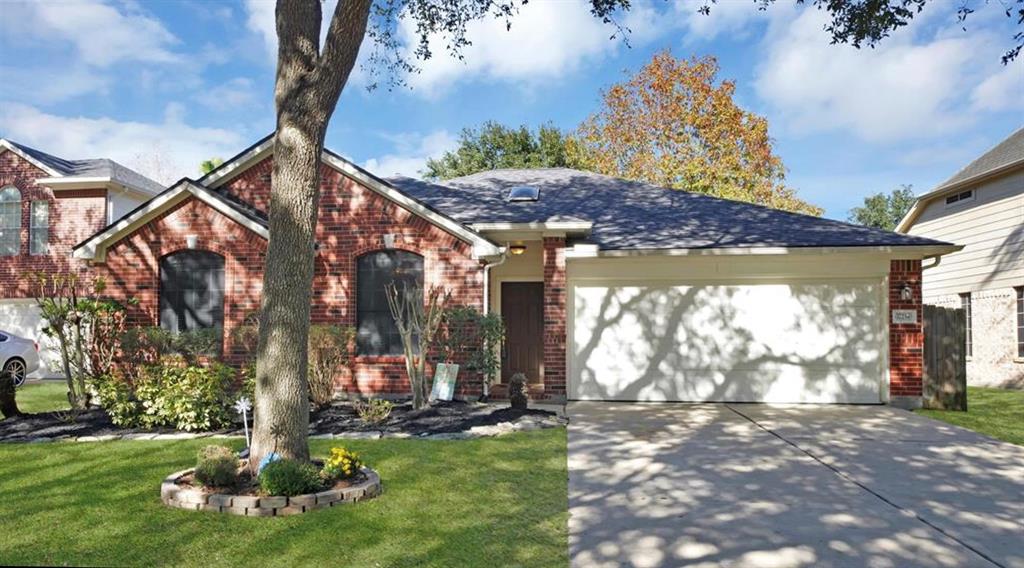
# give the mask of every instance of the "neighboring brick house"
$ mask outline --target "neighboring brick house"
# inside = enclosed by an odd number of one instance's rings
[[[41,323],[25,273],[31,271],[59,272],[87,269],[87,262],[72,259],[71,250],[74,245],[163,190],[160,184],[108,159],[66,160],[6,139],[0,139],[0,329],[41,340]],[[44,366],[40,374],[49,375],[57,373],[56,356],[52,350],[45,348],[41,350]],[[41,341],[42,347],[49,347],[48,341]]]
[[[406,178],[382,179],[325,150],[312,317],[315,322],[355,326],[358,351],[352,371],[339,378],[339,386],[354,395],[403,394],[409,392],[393,324],[384,302],[383,285],[393,281],[448,288],[455,302],[502,314],[507,330],[498,395],[512,373],[524,372],[534,399],[835,402],[919,404],[921,391],[921,259],[958,250],[959,246],[567,169],[497,170],[435,184]],[[176,330],[222,326],[227,357],[239,356],[230,334],[259,304],[267,228],[273,137],[265,138],[199,180],[183,180],[75,247],[74,255],[111,281],[110,294],[139,299],[132,321]],[[479,376],[460,375],[459,394],[472,397],[481,391]]]
[[[1021,128],[931,191],[919,197],[897,228],[902,233],[957,242],[964,245],[964,249],[942,258],[940,262],[924,271],[924,302],[930,304],[964,308],[967,315],[968,341],[967,379],[970,385],[1024,388],[1024,128]]]

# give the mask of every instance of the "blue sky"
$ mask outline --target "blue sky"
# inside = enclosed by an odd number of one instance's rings
[[[533,0],[519,13],[510,32],[495,21],[472,26],[464,63],[446,56],[438,43],[437,55],[408,80],[412,88],[366,92],[367,72],[359,70],[346,89],[329,128],[327,146],[384,176],[399,173],[414,175],[427,159],[453,147],[460,129],[488,120],[534,126],[545,121],[569,129],[598,107],[600,91],[642,65],[656,51],[669,48],[676,56],[715,55],[721,63],[720,78],[735,80],[740,106],[767,117],[776,146],[789,171],[787,181],[802,197],[825,208],[827,216],[842,219],[865,195],[907,183],[920,192],[931,188],[1024,123],[1024,59],[1004,67],[998,58],[1011,44],[1014,27],[997,3],[978,3],[965,32],[956,20],[956,2],[933,1],[911,25],[900,30],[874,50],[829,45],[822,12],[783,0],[761,13],[751,0],[719,0],[708,17],[696,14],[700,2],[639,2],[619,19],[630,29],[629,44],[609,38],[613,30],[591,17],[584,4],[571,0]],[[210,156],[229,157],[273,129],[272,97],[275,46],[272,0],[142,2],[110,0],[20,2],[5,0],[0,8],[0,134],[67,158],[111,157],[164,181],[196,175],[198,162]]]

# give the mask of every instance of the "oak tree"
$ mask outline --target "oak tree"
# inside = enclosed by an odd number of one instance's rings
[[[460,135],[458,148],[436,159],[427,159],[425,177],[444,180],[484,171],[506,168],[570,167],[566,152],[566,140],[562,131],[550,124],[541,125],[534,133],[524,125],[517,128],[508,127],[489,120],[478,128],[465,128]]]
[[[865,197],[861,206],[855,207],[850,211],[849,221],[862,225],[890,231],[894,230],[904,216],[916,200],[911,185],[904,184],[887,195],[881,192]]]

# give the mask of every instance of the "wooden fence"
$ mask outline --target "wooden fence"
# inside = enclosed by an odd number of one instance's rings
[[[967,411],[966,375],[966,329],[965,314],[963,308],[947,308],[929,305],[924,305],[924,363],[923,408]]]

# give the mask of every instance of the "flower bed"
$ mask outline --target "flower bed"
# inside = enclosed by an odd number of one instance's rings
[[[355,479],[337,483],[334,487],[319,492],[292,496],[261,496],[252,492],[248,494],[227,494],[197,486],[191,483],[195,469],[191,468],[171,474],[161,483],[161,499],[167,506],[196,511],[208,511],[258,517],[292,515],[373,498],[381,494],[382,486],[379,475],[370,468],[364,467],[360,469],[361,475]]]

